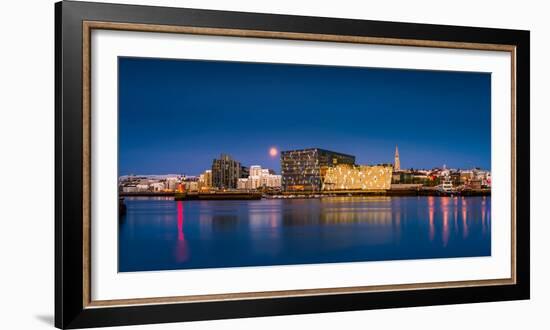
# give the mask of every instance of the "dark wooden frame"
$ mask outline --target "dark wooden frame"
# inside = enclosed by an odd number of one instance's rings
[[[55,325],[60,328],[73,328],[276,315],[343,311],[367,309],[525,299],[529,299],[529,105],[529,66],[530,38],[527,31],[323,18],[172,8],[62,1],[55,5],[56,127],[55,254],[56,258]],[[415,45],[420,46],[477,49],[503,49],[512,51],[513,67],[513,120],[511,126],[513,134],[513,200],[512,211],[514,236],[512,240],[513,282],[450,283],[418,288],[413,286],[394,289],[390,286],[373,290],[335,290],[326,295],[322,291],[300,294],[286,294],[236,296],[231,299],[146,300],[133,304],[92,304],[87,293],[89,289],[89,222],[84,221],[89,215],[89,103],[89,39],[89,28],[104,26],[126,30],[144,26],[169,32],[180,33],[194,29],[201,34],[241,35],[274,38]]]

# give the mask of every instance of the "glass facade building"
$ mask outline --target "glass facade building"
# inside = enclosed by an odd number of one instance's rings
[[[233,159],[228,155],[222,154],[219,159],[214,159],[212,165],[211,172],[212,170],[212,186],[217,188],[224,189],[237,189],[237,181],[241,176],[241,171],[243,171],[241,164],[237,161]]]
[[[288,192],[297,191],[295,192],[304,191],[310,192],[321,191],[324,177],[329,167],[335,166],[341,164],[355,165],[355,156],[345,154],[317,148],[306,149],[285,151],[281,151],[281,162],[282,190]]]

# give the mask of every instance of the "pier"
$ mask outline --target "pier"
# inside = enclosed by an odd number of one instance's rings
[[[258,200],[262,199],[262,193],[258,192],[250,192],[228,191],[223,192],[213,192],[201,193],[197,192],[177,193],[174,196],[174,200],[178,201],[183,200]]]
[[[223,191],[201,192],[143,192],[119,193],[119,197],[172,197],[176,200],[259,200],[263,198],[279,198],[283,199],[300,198],[344,197],[390,196],[491,196],[491,189],[468,189],[448,191],[439,190],[432,187],[407,187],[405,188],[382,190],[342,190],[320,191],[301,191],[268,193],[264,193],[257,191]]]

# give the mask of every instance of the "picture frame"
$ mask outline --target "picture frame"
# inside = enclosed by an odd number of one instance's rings
[[[529,139],[530,85],[530,39],[527,31],[327,18],[127,5],[62,1],[55,4],[55,143],[56,149],[55,168],[55,325],[59,329],[125,325],[328,312],[529,299],[530,279],[529,231],[530,143]],[[250,38],[271,40],[331,43],[335,45],[374,45],[420,49],[491,51],[508,53],[510,60],[511,86],[510,90],[511,120],[508,127],[511,139],[510,178],[511,196],[510,207],[510,278],[442,281],[423,283],[389,284],[284,290],[158,296],[133,299],[94,300],[91,294],[95,279],[91,272],[96,249],[92,249],[92,167],[93,133],[92,106],[95,102],[92,90],[92,32],[104,30],[158,34]]]

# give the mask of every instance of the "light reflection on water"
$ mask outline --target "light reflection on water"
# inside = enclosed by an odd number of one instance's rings
[[[384,260],[453,257],[482,256],[490,255],[490,197],[340,197],[316,199],[270,199],[258,201],[174,201],[169,198],[126,198],[127,212],[119,223],[119,271],[129,271],[225,267]]]
[[[184,205],[182,201],[177,201],[177,223],[178,237],[176,247],[176,261],[179,263],[185,262],[189,258],[188,251],[188,245],[185,236],[183,228],[184,222]]]

